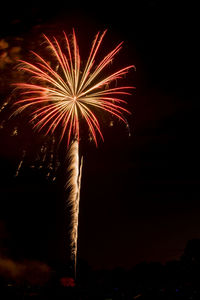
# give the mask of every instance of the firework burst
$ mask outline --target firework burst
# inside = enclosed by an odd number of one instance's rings
[[[35,123],[33,127],[39,130],[46,129],[45,134],[53,133],[60,124],[61,129],[60,140],[67,134],[67,145],[69,146],[71,139],[77,138],[78,142],[80,137],[79,131],[80,119],[85,119],[93,139],[97,145],[96,131],[103,138],[99,122],[94,112],[95,109],[100,109],[110,113],[126,123],[126,120],[123,115],[124,112],[129,113],[121,104],[127,103],[119,97],[123,95],[131,95],[128,91],[133,87],[127,86],[109,88],[110,84],[125,75],[133,66],[128,66],[119,70],[108,76],[102,76],[103,71],[112,61],[115,55],[121,50],[122,42],[110,52],[95,67],[95,59],[101,43],[106,32],[105,30],[101,36],[98,32],[95,38],[86,64],[81,69],[81,61],[75,32],[73,30],[72,47],[67,36],[64,32],[64,34],[67,50],[65,54],[61,49],[61,47],[55,37],[52,42],[45,36],[47,42],[53,58],[56,59],[56,66],[54,69],[48,61],[44,59],[36,53],[33,53],[37,59],[37,63],[33,64],[22,60],[19,66],[19,70],[30,73],[32,83],[18,83],[17,86],[21,91],[21,99],[16,102],[19,106],[15,113],[18,113],[27,108],[31,108],[31,115],[32,117],[30,121]]]
[[[20,91],[19,100],[14,103],[18,106],[14,113],[17,114],[30,109],[30,122],[37,131],[43,130],[46,135],[54,133],[57,128],[60,128],[59,142],[66,138],[66,144],[69,149],[68,153],[70,167],[69,168],[70,172],[66,186],[71,190],[68,201],[71,207],[72,217],[71,241],[72,253],[76,262],[77,242],[78,217],[80,189],[81,167],[79,166],[78,149],[80,138],[80,120],[84,119],[89,129],[90,135],[97,146],[97,132],[103,140],[103,136],[99,122],[95,113],[98,110],[104,111],[111,114],[127,124],[124,114],[130,112],[122,106],[127,102],[121,99],[124,95],[130,95],[131,86],[116,86],[116,81],[124,76],[134,66],[132,65],[122,68],[110,74],[105,70],[123,46],[121,42],[98,63],[96,63],[96,58],[101,44],[106,32],[98,33],[95,37],[86,63],[83,65],[80,57],[78,45],[74,29],[72,35],[72,40],[64,33],[65,48],[62,48],[55,37],[51,41],[48,37],[44,36],[48,46],[48,50],[52,57],[51,62],[34,52],[32,52],[36,59],[36,64],[21,60],[18,69],[28,74],[30,79],[28,82],[17,83],[16,86]]]

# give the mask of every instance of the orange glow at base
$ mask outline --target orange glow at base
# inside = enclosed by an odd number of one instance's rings
[[[62,277],[61,279],[60,277],[60,282],[63,287],[75,287],[75,282],[73,278],[69,277]]]

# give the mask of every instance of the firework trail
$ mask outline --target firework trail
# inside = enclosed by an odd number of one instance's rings
[[[0,108],[0,113],[5,109],[8,104],[8,100],[7,102],[6,100]]]
[[[18,176],[21,168],[24,161],[24,158],[26,154],[26,150],[23,150],[22,157],[19,163],[16,171],[15,176],[16,178]]]
[[[82,168],[82,162],[83,160],[81,158],[81,163],[79,163],[79,145],[77,140],[75,139],[71,144],[67,154],[67,161],[69,165],[68,169],[67,167],[68,179],[65,188],[69,191],[69,195],[67,203],[67,206],[70,210],[71,218],[70,229],[70,245],[72,250],[71,253],[71,258],[74,262],[75,276],[76,274],[76,269],[77,251],[78,229],[78,217],[79,213],[80,191],[81,180]]]
[[[0,107],[0,114],[4,111],[5,111],[8,106],[9,103],[11,99],[11,97],[10,97],[5,101],[3,103]],[[3,129],[5,125],[7,120],[5,119],[3,119],[0,124],[0,129]]]
[[[106,32],[97,33],[91,47],[89,55],[84,66],[81,60],[78,45],[74,29],[72,35],[71,41],[64,32],[64,37],[65,47],[62,48],[55,37],[51,41],[48,37],[44,36],[48,46],[48,53],[52,55],[50,62],[34,52],[31,52],[37,60],[35,64],[25,61],[20,61],[19,70],[29,75],[30,81],[26,82],[17,83],[16,88],[20,91],[19,100],[14,104],[18,106],[14,114],[18,114],[26,110],[31,115],[30,123],[33,124],[33,128],[39,131],[43,130],[45,135],[52,134],[59,128],[59,144],[62,140],[66,140],[70,164],[68,170],[70,174],[66,186],[70,191],[68,202],[71,208],[71,214],[72,218],[71,227],[71,252],[76,262],[78,223],[78,216],[80,191],[81,168],[79,164],[80,122],[85,121],[89,129],[90,136],[97,146],[97,133],[103,138],[99,122],[96,115],[97,111],[104,111],[116,117],[127,125],[127,121],[123,114],[130,112],[122,106],[127,102],[120,98],[125,95],[132,95],[127,91],[134,87],[128,86],[122,86],[116,87],[117,80],[123,77],[135,66],[131,65],[118,70],[110,74],[108,71],[104,72],[122,47],[122,43],[119,44],[98,63],[97,54]]]

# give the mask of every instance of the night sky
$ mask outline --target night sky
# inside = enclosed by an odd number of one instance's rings
[[[127,83],[136,86],[136,91],[128,100],[128,107],[132,113],[128,118],[131,136],[124,125],[114,119],[114,126],[110,127],[106,120],[102,127],[105,141],[99,143],[97,150],[93,143],[83,143],[82,152],[84,158],[79,223],[79,257],[95,268],[113,268],[119,266],[130,268],[143,261],[158,261],[163,263],[180,257],[188,240],[200,237],[200,197],[199,186],[200,182],[199,109],[199,41],[197,8],[190,5],[173,1],[153,1],[133,1],[133,6],[127,1],[93,3],[61,5],[53,4],[40,4],[29,2],[23,7],[18,4],[5,6],[4,15],[1,19],[0,39],[9,41],[20,36],[27,40],[27,45],[33,45],[37,48],[37,38],[41,33],[52,34],[61,34],[63,29],[69,34],[75,28],[81,49],[87,53],[88,46],[98,30],[108,29],[105,46],[111,48],[123,39],[125,45],[115,61],[123,65],[136,64],[137,72],[131,71],[126,79]],[[24,144],[29,144],[33,155],[37,138],[27,126],[22,135],[15,137],[10,136],[14,120],[5,129],[1,130],[0,169],[1,176],[0,187],[0,252],[15,259],[37,259],[49,263],[63,260],[63,201],[62,180],[52,183],[48,182],[41,173],[31,171],[27,162],[18,178],[13,178]],[[10,79],[2,68],[0,73],[4,82],[1,97],[2,103],[11,90]],[[27,52],[32,49],[22,49]]]

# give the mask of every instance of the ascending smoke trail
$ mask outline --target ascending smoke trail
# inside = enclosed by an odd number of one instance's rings
[[[67,154],[67,158],[69,166],[67,169],[68,178],[66,183],[65,188],[69,193],[69,195],[67,201],[67,205],[70,209],[70,219],[71,217],[70,226],[70,240],[71,258],[74,262],[75,277],[76,275],[76,271],[77,251],[78,229],[79,204],[80,200],[80,187],[81,183],[82,165],[82,158],[81,161],[81,165],[79,162],[79,144],[77,139],[75,139],[71,144]]]

